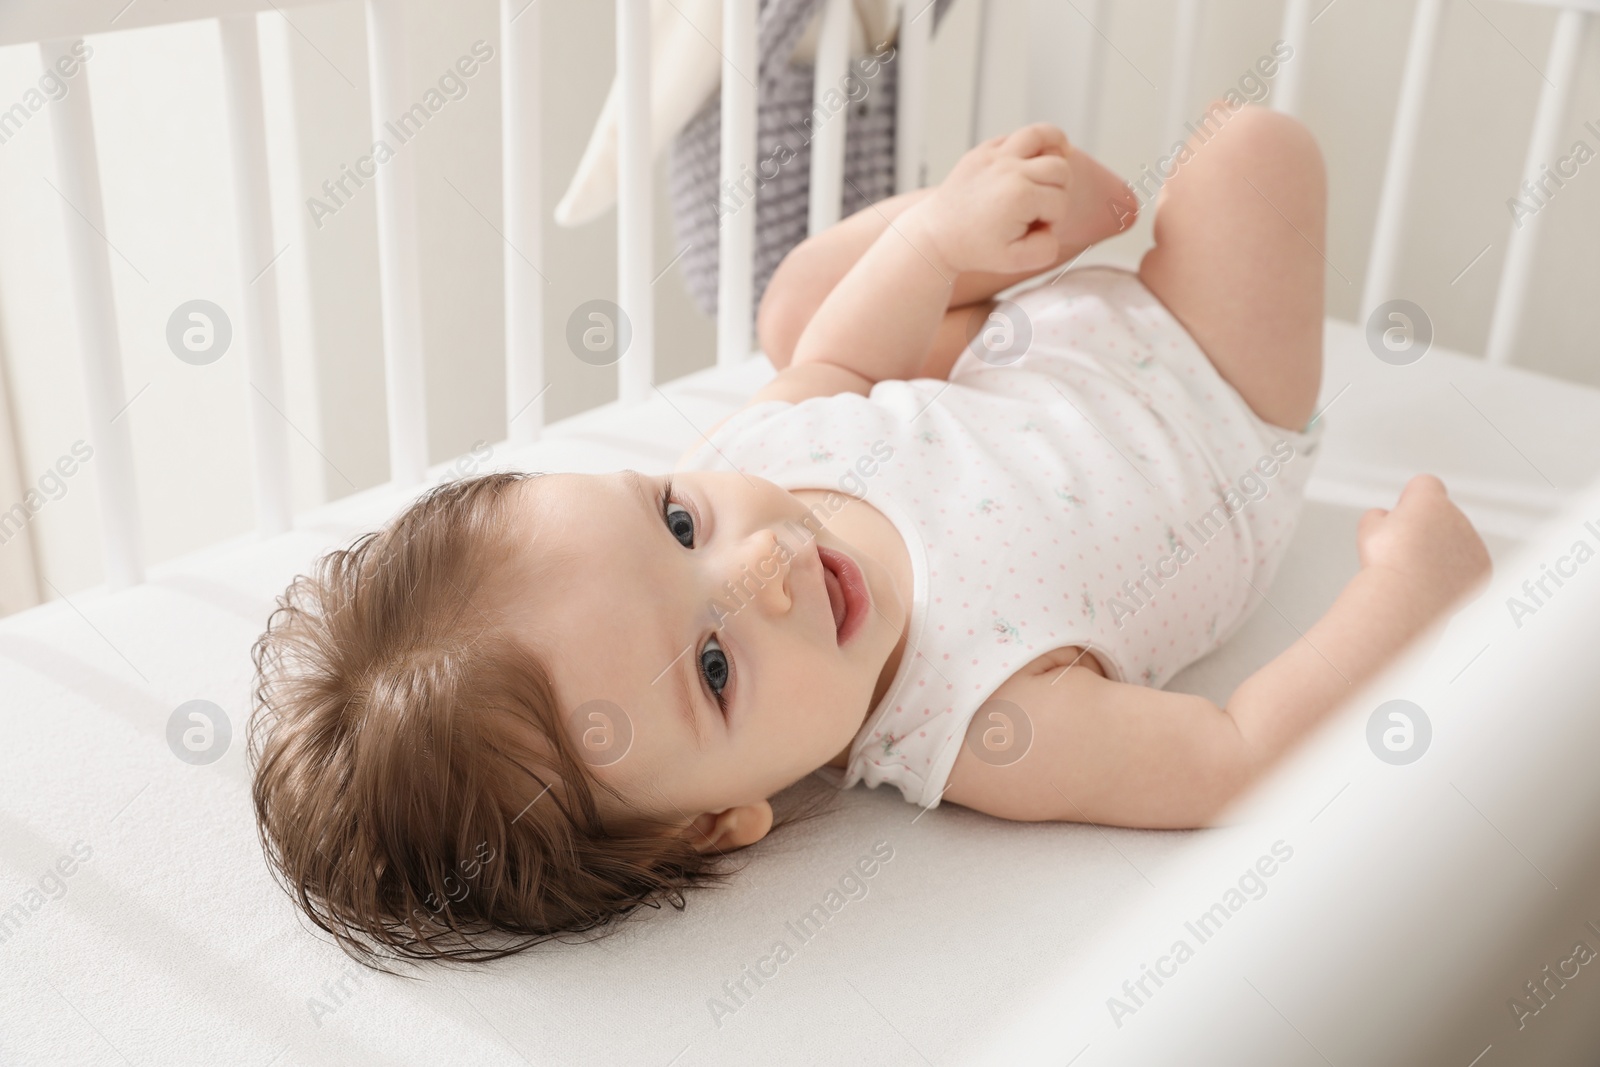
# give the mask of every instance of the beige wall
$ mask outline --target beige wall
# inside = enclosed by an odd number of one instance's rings
[[[215,26],[197,23],[98,37],[87,73],[93,88],[129,394],[149,386],[130,409],[149,558],[168,558],[251,527],[243,372],[237,353],[205,369],[179,364],[162,342],[165,319],[179,302],[201,296],[233,309],[241,298],[233,257],[231,190]],[[280,262],[297,506],[379,482],[387,473],[372,188],[315,228],[304,201],[370,145],[362,5],[341,1],[262,18]],[[1481,352],[1511,222],[1505,205],[1519,174],[1555,14],[1543,6],[1486,0],[1449,6],[1421,146],[1398,290],[1428,310],[1442,344]],[[442,461],[504,435],[500,211],[499,66],[496,58],[406,146],[418,168],[431,459]],[[85,436],[69,287],[60,241],[47,117],[42,113],[0,149],[0,348],[8,362],[25,482]],[[1305,53],[1305,117],[1322,142],[1331,178],[1329,312],[1355,316],[1412,9],[1410,0],[1337,0],[1317,21]],[[1525,365],[1600,385],[1595,349],[1600,160],[1583,169],[1550,207],[1518,360]],[[1094,32],[1067,0],[990,0],[976,129],[984,137],[1036,116],[1074,127],[1073,75]],[[571,175],[613,74],[612,4],[598,0],[542,0],[545,218]],[[1127,175],[1159,154],[1176,0],[1109,0],[1100,30],[1108,40],[1097,152]],[[614,214],[574,231],[548,226],[543,251],[550,417],[559,418],[614,397],[615,371],[582,365],[564,349],[564,321],[576,305],[615,293]],[[976,0],[957,0],[935,49],[939,74],[930,98],[930,175],[943,175],[971,132]],[[1280,35],[1278,0],[1212,0],[1191,94],[1192,112],[1230,85]],[[498,46],[495,0],[409,1],[405,13],[414,99],[479,38]],[[98,523],[91,482],[81,477],[31,525],[43,575],[68,594],[99,581]],[[670,270],[656,283],[659,378],[670,378],[713,361],[714,333]],[[1562,147],[1581,136],[1600,149],[1581,121],[1600,118],[1600,72],[1591,35]],[[36,49],[0,48],[0,107],[10,103],[38,76]],[[654,274],[678,253],[659,182]],[[1131,264],[1148,240],[1148,220],[1095,255]]]

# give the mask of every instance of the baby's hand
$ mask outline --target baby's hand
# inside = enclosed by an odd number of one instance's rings
[[[1422,596],[1441,606],[1452,604],[1488,582],[1493,566],[1484,542],[1470,521],[1448,497],[1444,484],[1434,475],[1420,474],[1408,481],[1394,509],[1371,509],[1362,516],[1357,535],[1359,556],[1363,567],[1382,567],[1398,573]]]
[[[981,143],[964,154],[933,194],[914,208],[939,255],[953,272],[976,271],[1003,273],[1044,270],[1056,261],[1060,248],[1056,233],[1068,216],[1073,171],[1066,158],[1070,148],[1064,132],[1048,123],[1036,123]]]

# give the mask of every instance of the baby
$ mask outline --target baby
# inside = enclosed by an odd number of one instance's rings
[[[922,808],[948,801],[998,817],[1163,828],[1202,826],[1433,620],[1488,580],[1488,552],[1436,477],[1414,477],[1392,510],[1369,510],[1357,531],[1361,568],[1323,618],[1219,705],[1161,685],[1229,638],[1264,599],[1293,531],[1324,424],[1312,416],[1321,374],[1325,177],[1312,136],[1285,115],[1216,103],[1159,192],[1152,248],[1134,271],[1062,268],[1128,225],[1140,206],[1132,190],[1049,125],[1030,125],[968,151],[940,186],[879,202],[794,249],[762,298],[757,333],[778,374],[665,476],[499,473],[444,485],[290,586],[257,646],[254,800],[270,864],[311,918],[355,953],[486,960],[665,901],[682,908],[684,889],[728,876],[722,858],[774,830],[773,797],[814,772],[841,786],[890,782]],[[1047,271],[1051,279],[1007,301],[995,295]]]

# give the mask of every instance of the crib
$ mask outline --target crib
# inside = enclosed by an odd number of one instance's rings
[[[478,970],[422,970],[414,980],[365,972],[310,932],[265,870],[255,836],[243,744],[253,642],[278,591],[320,553],[383,521],[449,469],[427,459],[415,177],[404,154],[375,171],[390,482],[298,515],[291,509],[283,359],[271,237],[257,16],[292,4],[261,0],[86,4],[15,0],[0,17],[0,45],[37,41],[44,66],[70,61],[81,36],[195,19],[217,20],[225,74],[244,302],[236,331],[247,365],[257,534],[152,566],[145,563],[100,185],[91,92],[74,90],[49,108],[96,473],[106,585],[0,620],[1,762],[0,1061],[300,1064],[372,1062],[835,1063],[1571,1063],[1600,1044],[1600,981],[1573,942],[1600,945],[1600,776],[1594,775],[1600,662],[1581,640],[1600,629],[1600,568],[1573,561],[1578,540],[1600,547],[1600,454],[1584,432],[1600,422],[1600,391],[1515,366],[1544,214],[1513,228],[1484,353],[1431,349],[1414,361],[1379,358],[1412,199],[1412,177],[1445,0],[1416,2],[1357,321],[1328,320],[1321,411],[1330,423],[1301,529],[1272,591],[1236,638],[1171,683],[1216,700],[1305,632],[1357,568],[1353,531],[1363,508],[1388,505],[1411,473],[1438,472],[1489,541],[1497,566],[1492,587],[1359,693],[1216,830],[1188,833],[1005,823],[949,805],[924,814],[883,790],[844,793],[836,814],[758,848],[734,889],[692,896],[687,911],[649,912],[593,944],[552,944]],[[632,326],[613,403],[547,423],[541,248],[538,0],[500,0],[507,440],[494,446],[495,464],[541,470],[661,470],[772,375],[751,337],[753,211],[733,211],[720,229],[716,365],[671,381],[657,381],[651,278],[650,21],[660,2],[616,0],[619,138],[616,302]],[[755,3],[722,0],[722,174],[755,167]],[[1531,182],[1555,152],[1597,0],[1548,0],[1558,11],[1523,169]],[[920,0],[901,12],[896,188],[922,184],[932,21]],[[408,106],[399,0],[365,0],[373,129]],[[1374,708],[1398,698],[1429,708],[1433,747],[1412,765],[1386,764],[1367,743]],[[1178,0],[1163,147],[1178,137],[1189,106],[1204,3]],[[811,152],[811,230],[837,221],[844,168],[844,124],[820,126]],[[1080,58],[1069,135],[1093,147],[1093,99],[1110,42],[1098,34]],[[819,94],[845,71],[847,0],[823,2],[816,76]],[[206,700],[207,754],[186,759],[173,735],[181,705]],[[1326,0],[1286,0],[1281,38],[1302,53]],[[1554,566],[1564,579],[1522,619],[1505,607]],[[893,858],[832,908],[857,859],[887,847]],[[1297,63],[1274,84],[1270,105],[1294,113],[1305,93]],[[1112,0],[1059,0],[1093,27]]]

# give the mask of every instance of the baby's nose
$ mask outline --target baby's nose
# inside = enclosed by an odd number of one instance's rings
[[[792,554],[772,529],[764,529],[753,534],[745,541],[739,566],[740,574],[735,584],[742,586],[749,597],[772,609],[786,609],[790,602],[789,575]]]

